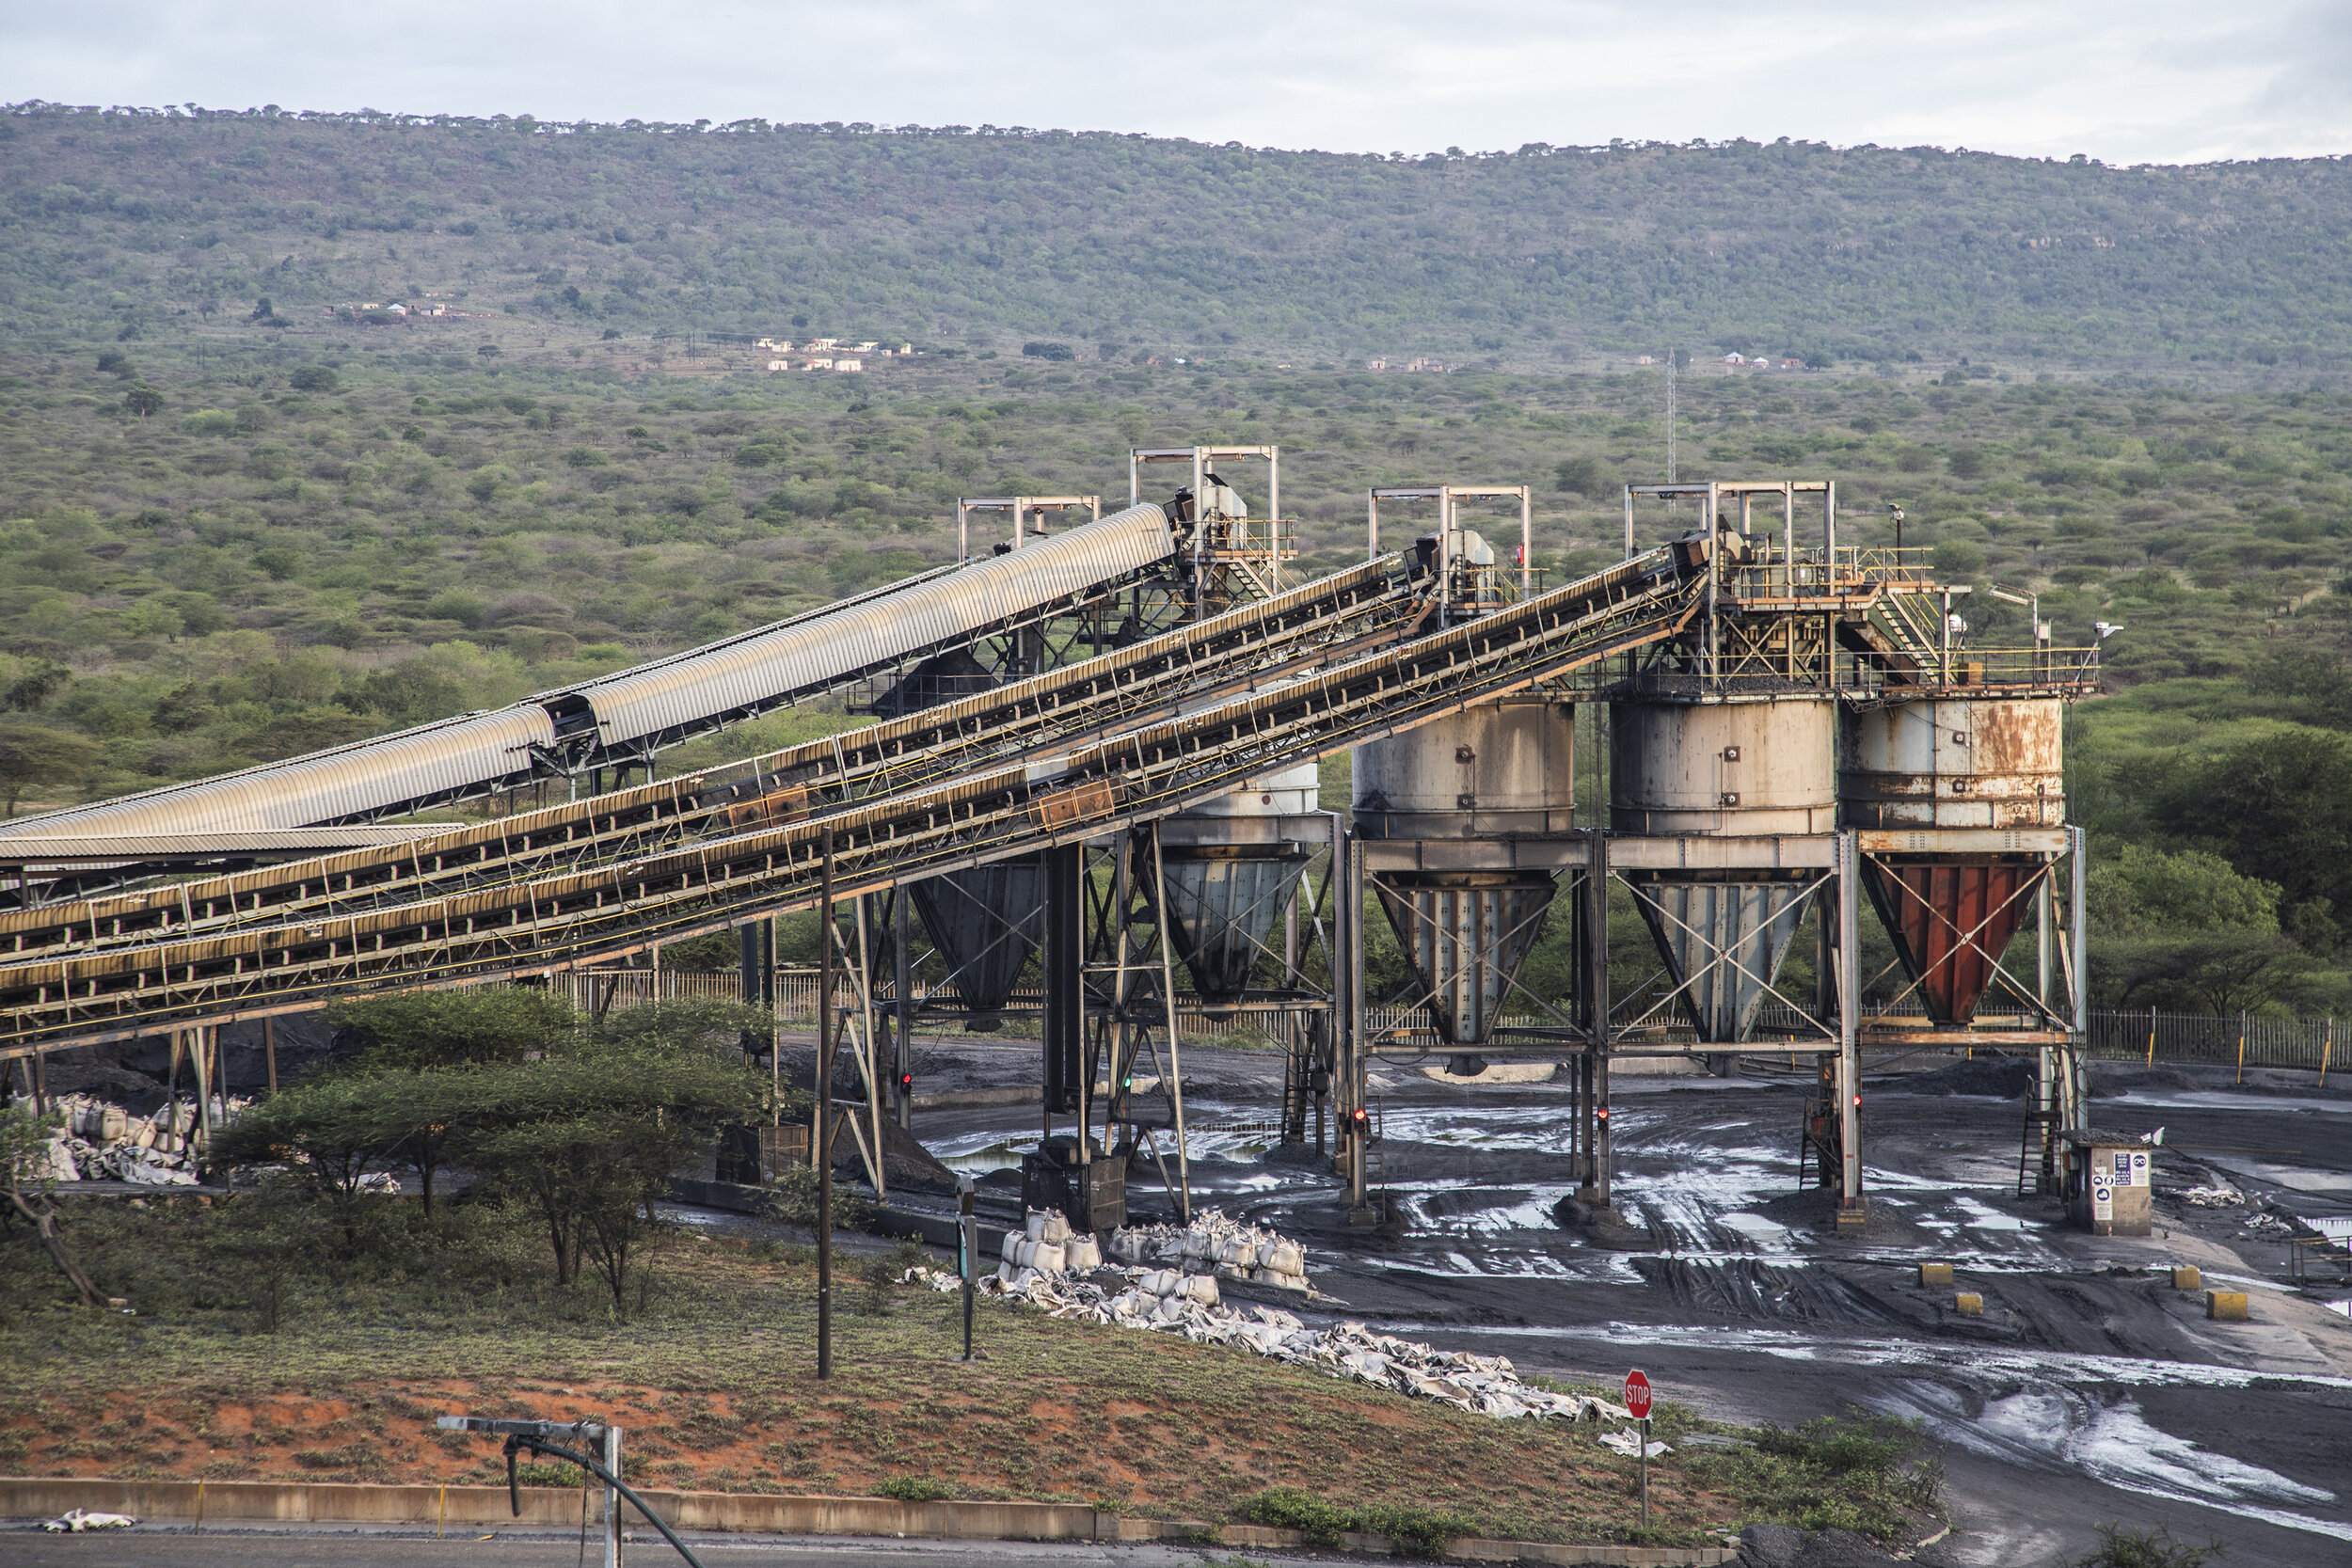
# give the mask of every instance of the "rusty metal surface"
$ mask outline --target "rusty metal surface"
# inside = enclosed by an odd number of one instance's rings
[[[2016,929],[2033,907],[2028,890],[2045,869],[2033,862],[1884,859],[1873,857],[1864,861],[1865,884],[1904,966],[1925,999],[1935,1023],[1965,1026],[1973,1017]]]
[[[2054,698],[1973,700],[1948,697],[1863,707],[1847,713],[1840,790],[1843,825],[1859,829],[1939,829],[2059,828],[2064,821],[2062,700]]]

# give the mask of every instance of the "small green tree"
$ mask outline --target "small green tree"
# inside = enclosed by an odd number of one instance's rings
[[[143,418],[151,417],[161,410],[167,401],[163,393],[151,387],[141,385],[133,387],[124,393],[123,405],[127,411]]]
[[[358,1218],[369,1177],[386,1171],[398,1158],[401,1097],[414,1093],[413,1084],[361,1074],[330,1074],[302,1083],[251,1107],[215,1135],[209,1157],[217,1164],[243,1167],[280,1166],[330,1208],[350,1251],[358,1250]]]
[[[337,1003],[328,1008],[326,1020],[338,1036],[351,1038],[358,1049],[352,1064],[362,1070],[422,1070],[448,1067],[517,1061],[532,1053],[561,1049],[578,1028],[578,1013],[563,999],[540,988],[520,986],[496,989],[469,988],[397,993]]]
[[[60,1116],[36,1117],[27,1107],[14,1106],[0,1112],[0,1186],[4,1186],[12,1216],[20,1215],[31,1224],[53,1261],[73,1286],[85,1307],[100,1306],[101,1295],[60,1235],[48,1146],[63,1123]]]

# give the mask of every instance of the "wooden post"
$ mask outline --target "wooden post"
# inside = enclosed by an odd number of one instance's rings
[[[273,1096],[278,1092],[278,1068],[276,1049],[274,1016],[266,1016],[262,1021],[268,1092]]]

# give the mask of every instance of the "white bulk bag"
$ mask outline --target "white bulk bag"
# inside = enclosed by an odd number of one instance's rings
[[[1099,1243],[1090,1236],[1072,1238],[1066,1244],[1067,1266],[1071,1271],[1090,1272],[1101,1267],[1103,1261]]]

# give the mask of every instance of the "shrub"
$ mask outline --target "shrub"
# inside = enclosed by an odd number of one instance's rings
[[[953,1495],[950,1488],[930,1477],[891,1477],[881,1482],[876,1489],[878,1496],[906,1502],[918,1503],[946,1499]]]

